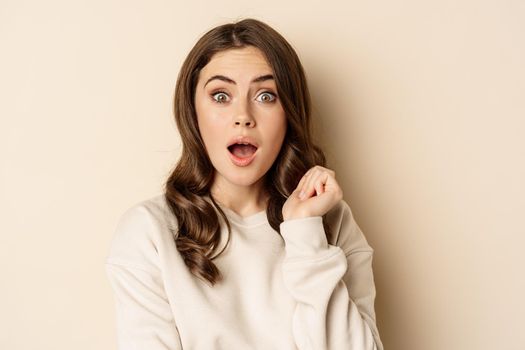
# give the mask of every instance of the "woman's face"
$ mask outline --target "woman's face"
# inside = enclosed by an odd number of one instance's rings
[[[278,96],[272,70],[261,51],[252,46],[239,49],[231,49],[216,53],[205,67],[201,70],[195,93],[195,105],[199,129],[209,156],[216,171],[216,180],[239,186],[249,186],[260,180],[272,165],[278,155],[286,133],[286,116]],[[258,146],[251,162],[247,165],[235,163],[228,146],[234,138],[239,136],[247,136]],[[253,150],[245,154],[240,153],[242,146],[233,152],[242,157],[252,154]]]

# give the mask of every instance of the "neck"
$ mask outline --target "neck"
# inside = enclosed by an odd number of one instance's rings
[[[245,217],[257,213],[266,209],[269,197],[263,187],[264,177],[250,186],[237,185],[226,181],[221,181],[216,178],[210,190],[212,196],[218,203],[232,210],[241,216]]]

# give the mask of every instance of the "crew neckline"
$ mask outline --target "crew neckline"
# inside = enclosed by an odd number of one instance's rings
[[[228,219],[237,224],[244,226],[251,226],[260,225],[268,222],[266,213],[266,209],[263,210],[245,217],[243,217],[231,209],[217,202],[217,203],[224,212]]]

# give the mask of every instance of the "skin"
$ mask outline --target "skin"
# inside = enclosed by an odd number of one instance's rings
[[[255,78],[274,74],[262,52],[255,47],[249,46],[239,49],[230,49],[215,54],[210,61],[200,72],[194,100],[199,130],[211,161],[216,171],[211,189],[211,193],[217,201],[243,217],[249,216],[265,210],[267,206],[268,195],[263,186],[264,176],[275,160],[283,143],[287,127],[286,116],[277,93],[274,79],[254,82]],[[307,171],[296,188],[284,204],[282,209],[283,219],[288,220],[313,216],[322,216],[342,199],[343,193],[335,178],[335,171],[316,165]],[[232,163],[226,146],[231,137],[240,135],[250,136],[257,140],[259,146],[254,160],[249,166],[239,167]],[[225,76],[229,82],[222,79],[208,80],[217,75]],[[300,192],[304,192],[304,197],[300,197]]]

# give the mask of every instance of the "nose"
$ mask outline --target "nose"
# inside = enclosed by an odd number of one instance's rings
[[[248,103],[240,103],[241,105],[238,109],[235,117],[234,120],[235,125],[238,125],[250,127],[254,127],[255,125],[255,120],[250,112]]]
[[[245,118],[237,118],[235,122],[236,125],[245,125],[249,127],[253,127],[255,123],[254,122],[253,120]]]

